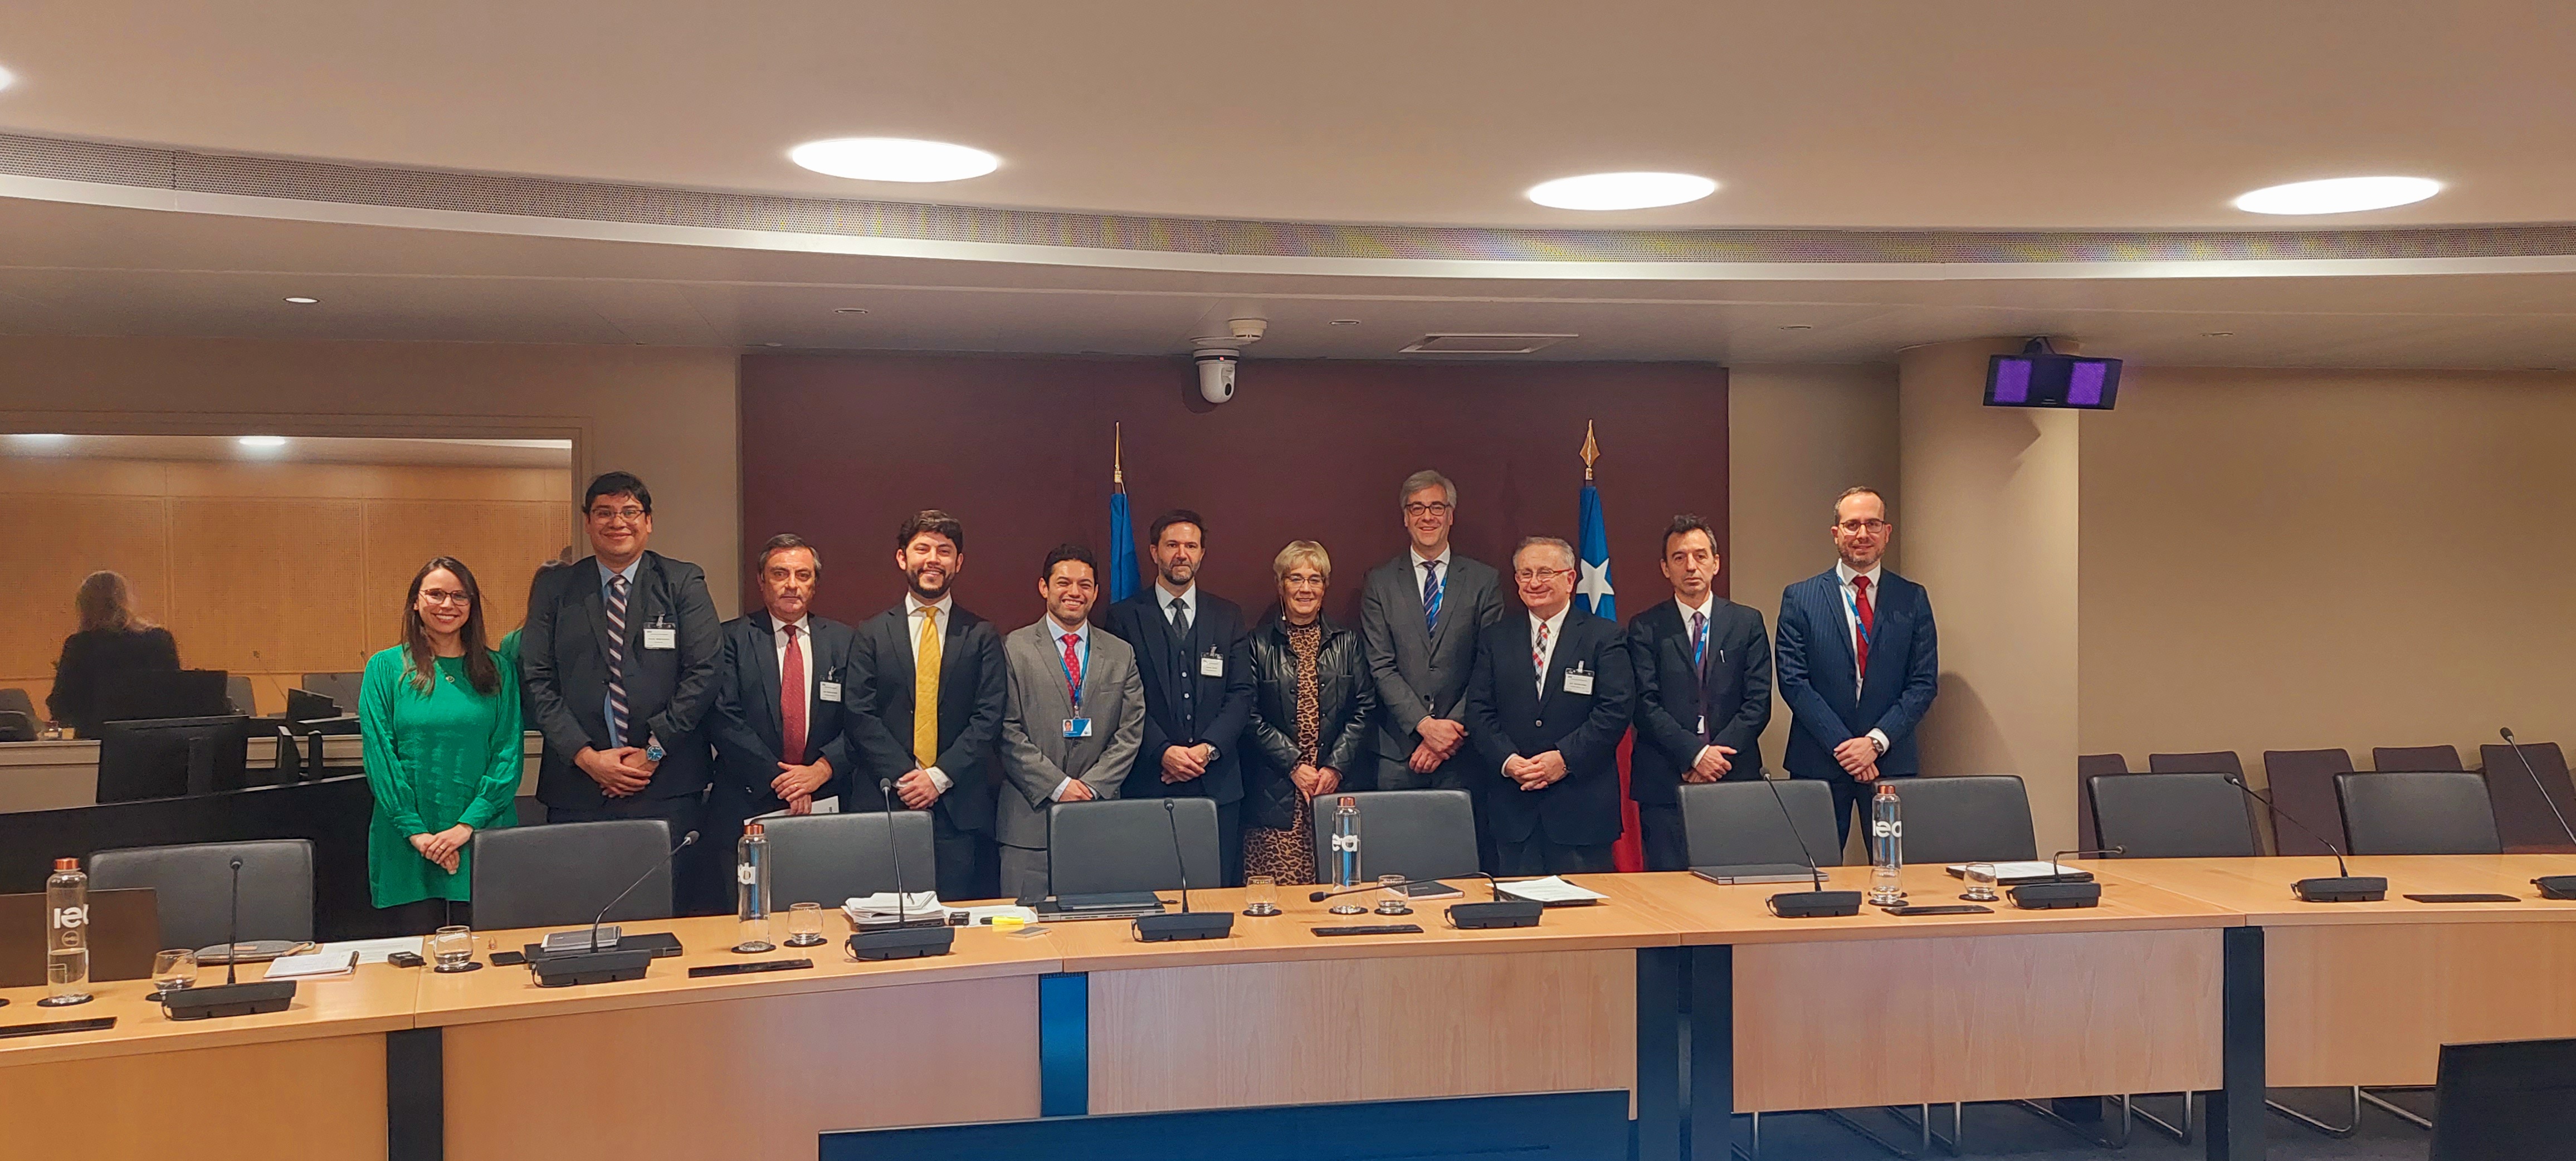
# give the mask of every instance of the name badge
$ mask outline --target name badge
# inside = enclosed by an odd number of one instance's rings
[[[1210,653],[1201,657],[1199,661],[1199,676],[1209,678],[1221,678],[1225,675],[1224,660],[1221,654]]]
[[[839,703],[843,701],[842,684],[835,681],[823,681],[818,683],[817,696],[823,702]]]
[[[671,650],[676,648],[676,628],[667,626],[660,627],[648,626],[642,632],[642,647],[651,650]]]
[[[1707,732],[1706,720],[1705,715],[1698,717],[1695,732],[1704,736]]]
[[[1063,737],[1069,739],[1090,738],[1092,731],[1092,721],[1087,718],[1072,718],[1063,720]]]
[[[1576,695],[1592,695],[1594,688],[1594,675],[1589,672],[1570,670],[1563,674],[1563,688],[1566,693]]]

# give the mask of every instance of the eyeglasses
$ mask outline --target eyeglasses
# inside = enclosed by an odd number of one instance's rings
[[[1550,583],[1561,577],[1573,576],[1577,569],[1559,569],[1539,568],[1517,570],[1514,574],[1516,580],[1523,583]]]
[[[1854,534],[1883,532],[1891,526],[1889,522],[1882,520],[1846,520],[1836,525],[1841,531]]]
[[[1408,503],[1403,506],[1403,512],[1409,519],[1427,515],[1446,515],[1453,509],[1451,504],[1444,502],[1433,502],[1431,503]]]
[[[471,604],[472,599],[470,595],[464,592],[425,589],[420,592],[420,598],[423,603],[438,605],[452,605],[467,606]]]
[[[615,519],[621,519],[632,522],[648,515],[647,511],[639,506],[629,506],[613,509],[602,507],[596,507],[589,510],[588,514],[591,519],[599,521],[607,521]]]

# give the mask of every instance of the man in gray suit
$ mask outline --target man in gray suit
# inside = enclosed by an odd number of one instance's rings
[[[1039,584],[1047,615],[1004,638],[1009,705],[1002,725],[1001,758],[1006,786],[998,802],[996,832],[1000,846],[1000,888],[1006,897],[1031,898],[1049,895],[1049,811],[1054,803],[1114,798],[1141,750],[1146,714],[1143,687],[1131,646],[1113,634],[1094,632],[1085,619],[1099,595],[1096,565],[1087,549],[1069,544],[1054,549],[1044,561]]]
[[[1453,481],[1428,469],[1406,478],[1400,491],[1401,514],[1411,542],[1409,550],[1369,573],[1363,591],[1361,630],[1382,713],[1377,736],[1379,790],[1450,788],[1468,789],[1477,803],[1478,846],[1490,870],[1492,849],[1483,809],[1485,782],[1497,780],[1490,771],[1478,772],[1468,755],[1464,700],[1482,629],[1502,619],[1499,574],[1488,565],[1453,553],[1449,541],[1458,499]]]

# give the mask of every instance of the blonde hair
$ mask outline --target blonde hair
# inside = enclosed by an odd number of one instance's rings
[[[152,623],[133,615],[130,584],[119,572],[103,570],[89,574],[82,582],[75,600],[80,630],[141,630],[153,627]]]
[[[1331,560],[1327,551],[1320,543],[1310,540],[1298,540],[1290,543],[1279,552],[1274,560],[1274,577],[1283,583],[1287,573],[1299,563],[1310,563],[1324,574],[1325,579],[1329,582],[1332,570]]]

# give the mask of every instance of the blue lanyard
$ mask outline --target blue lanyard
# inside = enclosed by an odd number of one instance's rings
[[[1874,630],[1869,624],[1861,619],[1850,587],[1846,584],[1837,586],[1843,599],[1849,620],[1864,647],[1870,646],[1873,642]]]
[[[1067,667],[1060,652],[1057,658],[1058,666],[1065,674],[1074,717],[1079,718],[1081,714],[1081,686],[1084,681],[1078,680],[1072,668]],[[1086,680],[1089,671],[1088,660],[1089,644],[1088,633],[1079,635],[1079,663]],[[1057,643],[1061,644],[1062,633],[1051,633]]]

